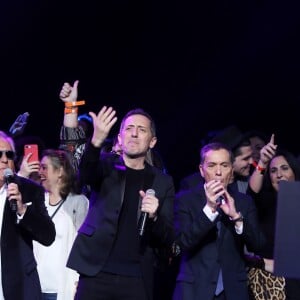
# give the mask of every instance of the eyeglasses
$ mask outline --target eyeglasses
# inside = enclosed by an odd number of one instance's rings
[[[3,154],[5,154],[7,158],[7,159],[12,160],[14,159],[15,155],[14,151],[10,150],[0,150],[0,160],[3,156]]]

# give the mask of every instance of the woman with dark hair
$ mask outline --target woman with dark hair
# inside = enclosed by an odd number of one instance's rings
[[[45,203],[49,214],[55,224],[56,232],[56,237],[54,243],[49,247],[45,247],[38,243],[34,243],[34,252],[38,266],[38,271],[41,283],[44,300],[70,300],[74,298],[78,276],[76,272],[66,267],[67,259],[72,245],[78,230],[86,216],[88,208],[88,199],[82,194],[78,194],[76,183],[76,175],[68,152],[61,150],[56,150],[48,149],[43,152],[40,164],[41,166],[39,171],[41,183],[46,190],[45,197]]]
[[[269,143],[262,148],[259,162],[251,176],[249,182],[248,192],[254,199],[257,207],[259,222],[267,240],[265,247],[259,252],[255,253],[256,260],[251,260],[257,262],[249,271],[249,281],[250,293],[254,299],[289,299],[300,300],[300,281],[293,279],[273,276],[274,268],[274,248],[275,236],[277,197],[280,181],[300,181],[300,166],[298,161],[292,153],[286,150],[278,148],[274,143],[274,135],[272,135]],[[271,287],[266,283],[271,284],[273,281],[275,286]],[[259,294],[253,294],[259,291]]]

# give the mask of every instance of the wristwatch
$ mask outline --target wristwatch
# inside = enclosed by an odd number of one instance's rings
[[[240,213],[242,212],[238,212],[239,216],[240,217],[238,217],[234,219],[233,219],[229,217],[230,221],[234,223],[243,221],[244,218],[242,214]]]

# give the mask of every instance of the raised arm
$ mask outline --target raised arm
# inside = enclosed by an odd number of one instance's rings
[[[264,171],[267,167],[270,161],[274,156],[276,152],[277,147],[278,146],[274,144],[274,135],[273,133],[268,144],[263,147],[260,151],[260,159],[256,166],[256,167],[249,179],[249,186],[253,192],[258,193],[261,189],[263,184],[264,172]]]
[[[86,134],[84,130],[78,123],[78,103],[77,99],[78,95],[78,86],[79,82],[77,79],[72,86],[67,82],[65,82],[60,92],[59,97],[65,103],[63,125],[60,131],[60,143],[59,148],[68,151],[72,154],[72,163],[76,171],[80,160],[85,147],[86,138]],[[84,103],[81,100],[80,103]]]
[[[67,82],[65,82],[60,92],[59,96],[60,98],[65,104],[68,103],[76,102],[77,101],[78,93],[78,86],[79,82],[77,79],[72,86]],[[78,127],[78,108],[74,108],[69,110],[65,109],[63,124],[66,127],[74,128]]]
[[[94,130],[91,141],[94,147],[100,147],[108,136],[111,129],[116,122],[117,121],[116,112],[112,107],[109,107],[103,106],[99,113],[97,115],[93,112],[89,113],[93,120]]]

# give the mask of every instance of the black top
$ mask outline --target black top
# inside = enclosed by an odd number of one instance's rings
[[[249,186],[247,193],[252,196],[255,202],[257,209],[259,223],[264,234],[266,239],[266,243],[262,250],[255,254],[262,256],[263,258],[273,259],[274,257],[275,230],[276,222],[277,197],[277,193],[274,191],[262,191],[258,193],[253,192]]]
[[[141,276],[139,254],[139,239],[137,227],[137,212],[139,201],[139,190],[141,190],[143,186],[144,176],[144,170],[135,170],[127,167],[126,170],[126,184],[124,197],[124,201],[120,215],[116,239],[109,257],[103,269],[104,272],[130,276]]]

